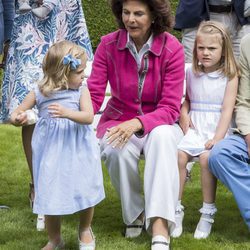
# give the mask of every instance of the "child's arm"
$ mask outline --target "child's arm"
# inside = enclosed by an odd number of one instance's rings
[[[179,124],[181,128],[182,129],[184,134],[186,134],[188,129],[191,125],[191,122],[189,114],[190,107],[190,103],[188,99],[185,99],[185,100],[182,105],[181,109],[181,113],[179,121]]]
[[[28,125],[28,123],[27,114],[24,112],[29,109],[30,109],[35,106],[36,102],[36,98],[35,93],[34,91],[30,91],[21,104],[17,107],[15,111],[13,111],[10,117],[10,121],[13,125],[17,126],[21,126]]]
[[[80,111],[77,111],[66,108],[61,105],[57,103],[50,104],[48,108],[50,113],[51,115],[52,113],[52,117],[65,118],[69,119],[75,122],[82,124],[90,124],[93,122],[94,116],[92,104],[89,91],[87,87],[83,88],[82,93],[80,99]]]
[[[210,149],[220,140],[224,138],[228,130],[232,117],[233,112],[235,105],[236,98],[238,86],[238,78],[236,75],[233,79],[228,82],[224,95],[224,97],[222,107],[221,116],[218,123],[214,137],[206,142],[205,147],[206,149]]]

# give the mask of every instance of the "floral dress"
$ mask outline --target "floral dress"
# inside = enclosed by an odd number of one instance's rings
[[[42,67],[42,63],[44,56],[48,49],[53,43],[64,40],[68,40],[74,42],[79,45],[83,46],[90,61],[93,57],[92,49],[87,29],[84,15],[82,9],[81,0],[60,0],[58,3],[45,19],[39,19],[30,12],[23,14],[16,14],[14,21],[14,25],[11,40],[5,73],[2,86],[2,102],[0,116],[0,122],[8,122],[9,116],[23,100],[31,89],[32,91],[37,83],[43,76]],[[33,0],[29,2],[32,7],[36,7]]]

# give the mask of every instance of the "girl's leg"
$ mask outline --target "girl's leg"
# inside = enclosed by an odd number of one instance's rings
[[[207,203],[214,203],[215,201],[216,190],[217,184],[217,180],[210,171],[208,167],[208,160],[209,152],[208,152],[201,154],[199,160],[200,160],[201,172],[201,183],[202,187],[203,201]]]
[[[201,216],[194,235],[194,238],[199,239],[203,239],[208,237],[211,231],[212,225],[214,221],[214,214],[215,214],[217,210],[215,206],[215,198],[217,182],[215,177],[213,176],[209,170],[208,165],[208,160],[209,152],[207,152],[200,155],[201,177],[201,181],[203,197],[203,206],[200,210]]]
[[[87,243],[91,243],[94,241],[93,234],[91,230],[91,224],[94,212],[94,207],[90,207],[90,208],[83,210],[80,213],[79,233],[79,240],[84,243],[89,244]]]
[[[184,191],[184,186],[186,181],[187,171],[186,166],[189,161],[190,161],[191,158],[192,157],[185,152],[180,150],[178,152],[178,164],[180,180],[179,201],[180,200],[182,199],[183,189]]]
[[[63,248],[63,244],[64,245],[61,238],[61,220],[60,216],[53,216],[47,215],[45,216],[46,220],[46,226],[48,234],[49,241],[47,244],[42,250],[52,250],[56,248],[57,246],[59,250],[60,249]]]
[[[183,192],[185,183],[186,182],[187,170],[186,166],[188,162],[191,158],[192,157],[185,152],[180,150],[178,152],[178,161],[179,175],[180,181],[179,196],[176,208],[175,214],[175,218],[176,226],[174,230],[171,235],[173,238],[177,238],[180,237],[183,231],[182,222],[183,222],[184,214],[184,208],[181,202]]]

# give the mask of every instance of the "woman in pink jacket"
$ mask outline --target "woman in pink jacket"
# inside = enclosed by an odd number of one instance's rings
[[[95,112],[98,112],[104,99],[107,82],[111,85],[111,97],[103,113],[97,129],[97,135],[101,140],[101,155],[108,169],[113,184],[121,199],[123,219],[126,226],[125,236],[130,238],[139,236],[145,221],[146,228],[152,235],[152,249],[169,249],[169,236],[175,225],[175,207],[178,197],[179,182],[177,160],[177,144],[182,136],[182,132],[176,122],[178,120],[183,92],[184,66],[184,54],[182,46],[177,39],[165,31],[172,27],[172,19],[169,0],[111,0],[112,10],[118,22],[120,29],[103,37],[96,51],[94,59],[92,72],[88,82]],[[142,151],[145,156],[144,183],[144,198],[142,194],[138,165]]]

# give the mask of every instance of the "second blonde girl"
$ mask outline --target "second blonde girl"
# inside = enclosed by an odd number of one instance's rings
[[[178,237],[182,234],[182,223],[184,216],[184,208],[181,201],[186,177],[186,165],[194,156],[198,156],[201,169],[201,182],[203,198],[203,205],[200,210],[201,216],[193,237],[199,239],[207,238],[210,234],[215,214],[217,210],[215,206],[216,180],[210,172],[208,168],[208,158],[211,148],[220,140],[228,135],[231,124],[232,116],[237,92],[238,80],[238,68],[235,60],[229,35],[222,24],[216,22],[209,21],[201,23],[196,36],[194,50],[193,63],[192,67],[188,68],[186,74],[187,94],[181,110],[180,125],[185,135],[178,146],[178,163],[180,174],[180,184],[179,199],[176,211],[176,228],[171,236]]]

